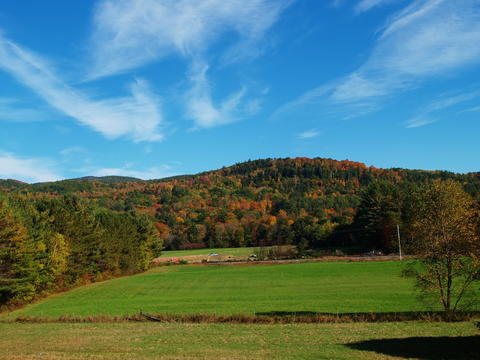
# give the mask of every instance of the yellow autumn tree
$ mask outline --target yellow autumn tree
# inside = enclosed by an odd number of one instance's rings
[[[407,267],[405,275],[415,277],[416,285],[422,299],[430,299],[440,303],[446,312],[452,312],[476,303],[478,299],[478,290],[474,285],[480,278],[480,240],[478,230],[478,212],[474,200],[465,192],[460,184],[452,180],[446,181],[436,180],[422,187],[411,196],[412,209],[410,230],[413,236],[409,246],[410,251],[416,256],[416,260]]]

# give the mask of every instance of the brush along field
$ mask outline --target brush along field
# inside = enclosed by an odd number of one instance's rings
[[[472,322],[446,323],[397,322],[393,323],[308,324],[260,325],[148,323],[34,324],[0,324],[0,359],[16,360],[23,359],[204,359],[394,359],[412,358],[435,359],[477,359],[480,342],[480,337]]]
[[[382,262],[316,262],[308,263],[231,266],[183,265],[158,267],[146,273],[84,286],[62,294],[58,294],[14,312],[0,315],[0,319],[12,319],[21,315],[44,317],[104,315],[128,315],[135,314],[142,310],[147,313],[190,314],[245,314],[249,315],[276,312],[300,312],[304,311],[330,313],[385,312],[421,311],[426,309],[418,303],[412,292],[413,286],[411,281],[400,276],[403,263],[396,261]]]

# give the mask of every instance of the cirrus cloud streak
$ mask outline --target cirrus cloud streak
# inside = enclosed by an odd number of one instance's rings
[[[383,27],[368,59],[352,73],[304,93],[302,96],[278,109],[273,117],[277,117],[303,106],[318,106],[325,116],[360,116],[379,109],[386,99],[421,86],[431,79],[437,80],[476,66],[480,63],[480,10],[477,0],[458,0],[454,2],[445,0],[416,0],[390,18]],[[432,121],[419,121],[415,123],[427,124]]]
[[[162,121],[162,116],[159,105],[159,98],[153,93],[145,80],[137,79],[130,86],[130,96],[101,100],[94,100],[84,93],[75,89],[60,79],[46,60],[0,35],[0,68],[9,73],[21,83],[28,87],[55,109],[76,120],[80,123],[88,126],[99,132],[108,138],[116,138],[122,136],[129,136],[135,141],[154,141],[161,140],[163,136],[158,132],[158,128]]]
[[[279,15],[293,0],[213,0],[206,1],[189,0],[103,0],[97,5],[94,16],[94,29],[91,37],[93,60],[93,65],[88,78],[107,76],[135,68],[173,54],[177,54],[185,58],[198,58],[204,56],[206,50],[217,42],[223,35],[232,34],[237,36],[237,42],[226,50],[225,57],[232,61],[238,59],[256,55],[259,50],[256,46],[266,32],[277,20]]]

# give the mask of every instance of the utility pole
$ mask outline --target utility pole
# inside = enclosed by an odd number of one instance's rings
[[[402,255],[401,242],[399,226],[397,223],[397,233],[398,241],[399,255],[399,259],[402,260]]]

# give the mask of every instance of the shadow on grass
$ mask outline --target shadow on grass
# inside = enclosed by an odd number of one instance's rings
[[[254,314],[258,316],[277,317],[320,317],[336,319],[340,321],[368,322],[397,321],[466,321],[474,319],[480,316],[480,311],[475,311],[457,312],[448,314],[442,311],[424,311],[416,312],[412,311],[402,312],[385,312],[341,313],[332,313],[309,311],[272,311],[268,312],[257,312]]]
[[[386,355],[407,358],[417,358],[427,360],[438,360],[442,359],[449,360],[467,360],[480,358],[480,335],[475,336],[459,337],[415,337],[396,339],[386,339],[362,341],[361,342],[346,344],[347,347],[357,350],[370,351]]]
[[[269,312],[256,312],[255,314],[259,316],[303,316],[322,315],[334,315],[330,313],[326,313],[311,311],[271,311]]]

